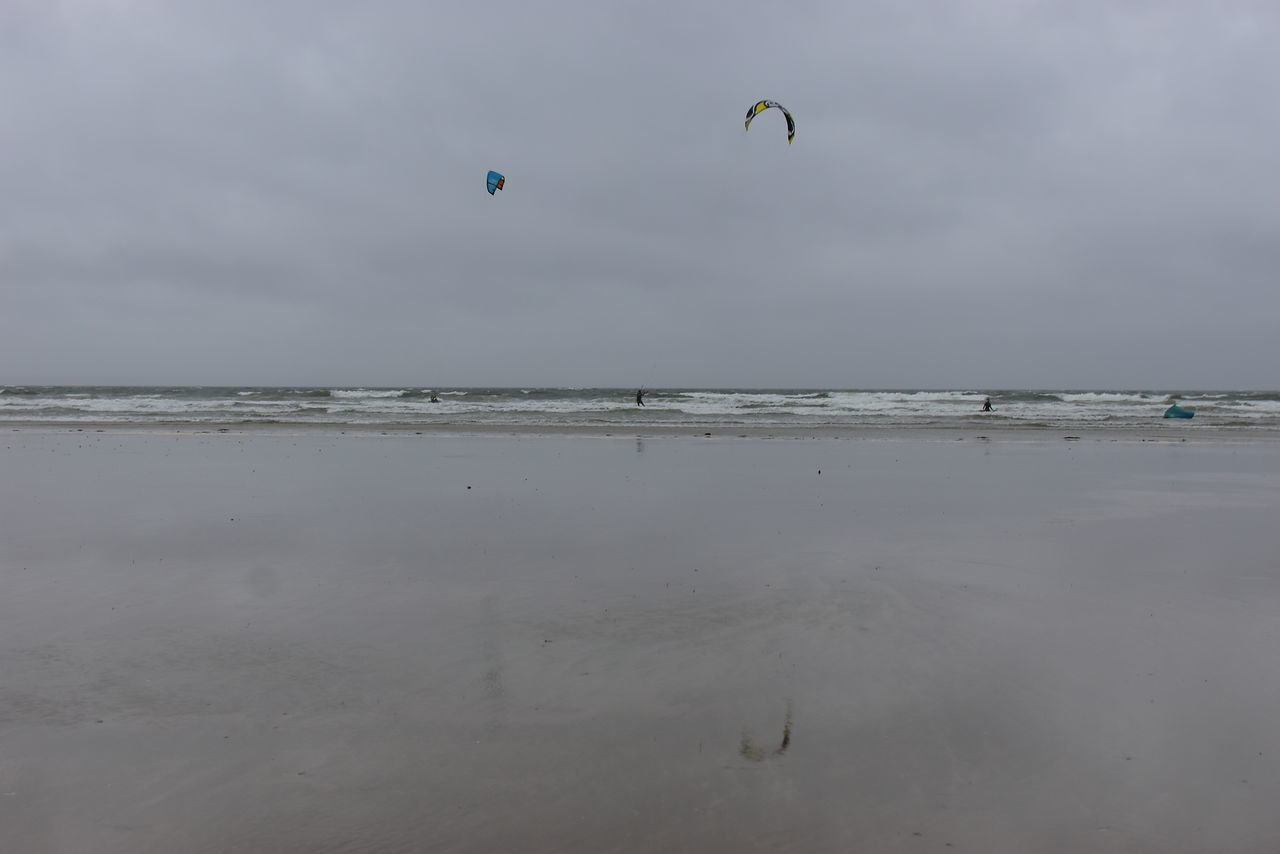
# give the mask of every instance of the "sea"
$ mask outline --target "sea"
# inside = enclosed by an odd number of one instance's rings
[[[651,426],[703,428],[914,427],[1134,428],[1156,425],[1173,401],[1196,412],[1194,419],[1166,423],[1244,431],[1280,432],[1280,391],[910,389],[809,389],[647,388],[643,407],[636,404],[636,389],[555,387],[343,387],[21,386],[0,386],[0,423],[162,425],[167,423],[335,425],[595,427],[606,429]],[[989,395],[994,411],[982,412],[982,402]]]

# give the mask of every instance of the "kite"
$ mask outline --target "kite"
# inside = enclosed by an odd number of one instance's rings
[[[494,195],[496,190],[504,189],[505,176],[494,171],[489,171],[487,177],[487,188],[490,195]]]
[[[766,109],[771,108],[777,108],[783,113],[786,119],[788,135],[788,143],[792,143],[795,133],[795,124],[793,118],[788,110],[777,102],[769,100],[762,100],[753,105],[747,112],[745,123],[745,129],[749,129],[750,124],[755,116]]]

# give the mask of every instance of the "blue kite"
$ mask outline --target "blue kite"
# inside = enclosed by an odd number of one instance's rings
[[[503,189],[505,181],[505,176],[495,171],[489,171],[487,177],[487,188],[490,195],[494,195],[497,190]]]

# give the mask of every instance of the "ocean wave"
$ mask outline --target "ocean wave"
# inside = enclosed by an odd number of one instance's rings
[[[406,391],[402,389],[376,389],[356,388],[354,389],[331,389],[328,394],[332,397],[342,399],[370,399],[399,398],[405,395]]]
[[[752,426],[975,426],[999,422],[1000,426],[1117,428],[1159,424],[1171,393],[1164,390],[1003,390],[989,392],[996,412],[978,413],[986,392],[961,389],[822,390],[818,389],[655,389],[648,391],[645,408],[634,406],[634,388],[590,388],[266,387],[67,387],[5,386],[0,395],[0,421],[227,422],[243,420],[321,424],[434,424],[591,425]],[[1280,430],[1280,392],[1197,390],[1178,397],[1197,410],[1197,418],[1180,429],[1207,427]]]

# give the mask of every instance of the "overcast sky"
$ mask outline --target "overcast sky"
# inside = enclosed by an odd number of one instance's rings
[[[855,0],[737,2],[226,0],[2,0],[0,21],[0,383],[726,386],[1038,388],[1280,388],[1280,7],[1264,2],[862,2]],[[761,98],[786,104],[798,123],[792,146],[776,109],[742,128],[747,108]],[[506,188],[491,198],[483,185],[489,168],[507,174]]]

